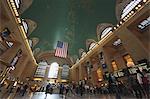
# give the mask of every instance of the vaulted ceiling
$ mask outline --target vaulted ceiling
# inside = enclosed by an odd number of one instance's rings
[[[69,43],[69,54],[70,56],[75,55],[79,55],[79,49],[82,48],[86,51],[86,40],[89,39],[93,39],[97,42],[96,32],[96,28],[98,24],[103,23],[107,23],[116,24],[117,22],[115,12],[116,4],[115,0],[34,0],[31,6],[22,14],[22,18],[28,18],[33,20],[37,23],[37,27],[35,31],[29,36],[29,38],[36,37],[40,38],[39,39],[39,43],[33,48],[39,48],[43,51],[51,50],[55,49],[57,41],[64,41]]]

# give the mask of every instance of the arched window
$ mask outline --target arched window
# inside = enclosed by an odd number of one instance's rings
[[[15,4],[17,9],[21,8],[20,7],[20,3],[21,4],[20,0],[15,0]]]
[[[31,48],[33,43],[32,40],[29,40],[29,44]]]
[[[114,43],[113,41],[113,45],[116,46],[121,45],[122,41],[121,43],[121,39],[117,39]]]
[[[133,8],[139,4],[142,0],[134,0],[132,1],[124,8],[122,12],[121,19],[123,19]]]
[[[138,26],[138,28],[142,30],[149,26],[150,24],[150,17],[148,17],[148,18],[142,21]]]
[[[38,67],[37,68],[34,76],[37,77],[45,77],[46,68],[48,67],[48,63],[46,61],[42,61],[38,63]]]
[[[101,39],[109,33],[112,29],[112,27],[108,27],[104,29],[100,36]]]
[[[28,33],[28,26],[27,22],[23,19],[22,20],[22,24],[26,33]]]
[[[90,44],[89,49],[90,50],[97,44],[94,42]]]
[[[76,63],[80,62],[79,61],[79,59],[80,58],[76,59]]]
[[[59,69],[59,64],[57,62],[53,62],[50,66],[48,77],[49,78],[57,78],[58,73]]]
[[[81,58],[85,56],[86,54],[86,52],[82,52],[81,57]]]

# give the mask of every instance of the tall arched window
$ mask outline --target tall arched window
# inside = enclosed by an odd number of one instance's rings
[[[90,44],[89,49],[90,50],[97,44],[94,42]]]
[[[20,0],[15,0],[15,4],[17,9],[21,8],[20,7],[20,3],[21,4]]]
[[[31,48],[33,43],[32,40],[29,40],[29,44]]]
[[[102,32],[100,36],[101,39],[109,33],[112,29],[112,27],[109,27],[105,28]]]
[[[86,52],[82,52],[81,57],[81,58],[85,56],[86,54]]]
[[[48,73],[48,78],[57,78],[58,73],[59,69],[59,64],[57,62],[53,62],[50,66],[49,75]]]
[[[142,0],[134,0],[132,1],[124,8],[122,12],[121,19],[123,19],[133,8],[139,4]]]
[[[22,24],[26,33],[28,33],[28,26],[27,22],[23,19],[22,20]]]

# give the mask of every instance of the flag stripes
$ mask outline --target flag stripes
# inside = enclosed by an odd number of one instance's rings
[[[68,43],[59,41],[58,40],[55,52],[55,56],[63,58],[66,58],[67,57],[68,47]]]

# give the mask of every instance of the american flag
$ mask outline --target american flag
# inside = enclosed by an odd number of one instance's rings
[[[68,43],[59,41],[58,40],[57,45],[55,52],[55,56],[65,58],[67,57],[68,45]]]

